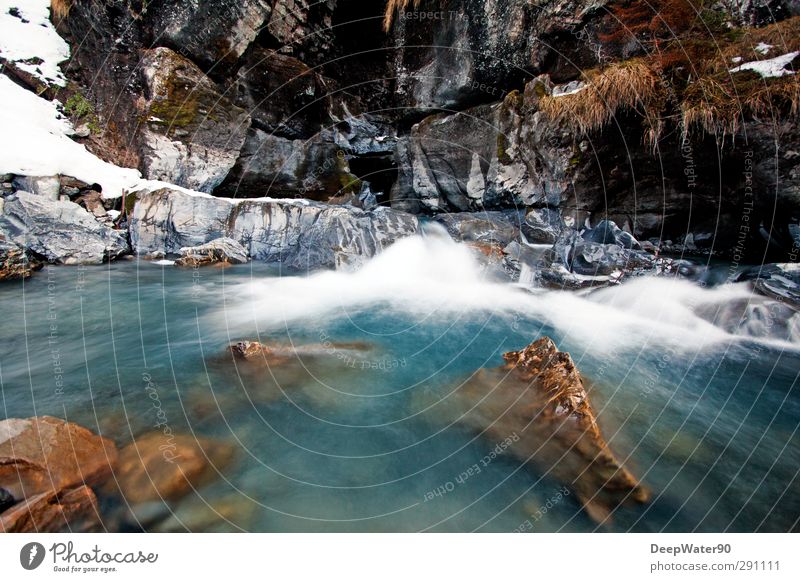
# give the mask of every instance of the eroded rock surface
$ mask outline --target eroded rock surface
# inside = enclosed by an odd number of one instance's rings
[[[176,265],[181,266],[194,267],[205,266],[215,264],[242,264],[248,262],[248,255],[246,250],[237,242],[229,238],[224,237],[196,247],[190,247],[181,249],[181,258],[176,261]]]
[[[179,254],[181,248],[201,245],[221,237],[231,238],[241,244],[253,260],[280,262],[289,267],[304,270],[309,269],[355,267],[401,238],[418,233],[418,218],[408,214],[381,207],[369,212],[348,206],[331,206],[304,201],[261,199],[235,201],[227,199],[189,195],[178,191],[162,190],[140,196],[135,206],[130,229],[133,248],[138,255]]]

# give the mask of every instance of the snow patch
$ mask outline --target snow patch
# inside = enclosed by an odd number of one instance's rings
[[[584,82],[580,81],[572,81],[572,82],[554,87],[552,91],[552,97],[561,97],[570,95],[575,94],[585,89],[587,86]]]
[[[51,85],[66,86],[66,80],[58,65],[69,58],[70,54],[69,46],[57,33],[50,20],[50,0],[0,0],[0,56],[13,64],[18,68],[33,75],[42,82]]]
[[[760,42],[755,48],[754,50],[762,54],[763,55],[767,55],[773,47],[774,46],[763,42]]]
[[[793,71],[784,68],[790,63],[800,54],[800,51],[795,51],[771,59],[747,62],[730,70],[730,72],[739,72],[747,70],[751,70],[758,73],[764,78],[779,77],[795,74]]]

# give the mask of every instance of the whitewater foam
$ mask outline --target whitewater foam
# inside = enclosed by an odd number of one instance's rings
[[[275,331],[290,325],[302,325],[347,318],[379,310],[396,319],[408,321],[409,326],[430,322],[468,320],[471,313],[479,312],[508,320],[529,320],[533,332],[537,321],[552,326],[572,344],[602,352],[624,346],[663,345],[696,350],[714,344],[753,339],[753,330],[731,329],[730,321],[718,326],[713,314],[735,301],[762,305],[770,300],[755,294],[745,282],[706,289],[692,282],[672,277],[640,277],[620,285],[582,294],[566,291],[533,290],[495,279],[468,246],[454,242],[441,232],[402,239],[356,271],[327,271],[304,276],[263,278],[226,288],[226,306],[213,315],[217,323],[224,323],[232,336]],[[798,338],[791,334],[787,337],[758,338],[784,348],[798,348]],[[798,329],[798,321],[787,327]]]

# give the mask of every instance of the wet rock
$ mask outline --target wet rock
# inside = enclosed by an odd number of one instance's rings
[[[0,488],[0,513],[4,512],[7,509],[14,505],[16,502],[15,498],[12,496],[10,492],[3,488]]]
[[[418,233],[418,220],[412,215],[380,207],[372,211],[365,211],[349,206],[330,206],[302,200],[236,200],[189,195],[178,191],[161,190],[140,196],[135,206],[130,228],[132,244],[137,254],[151,255],[157,252],[177,255],[181,248],[201,245],[221,237],[231,238],[242,245],[253,260],[281,263],[288,267],[302,270],[356,267],[399,239]]]
[[[616,244],[600,244],[592,242],[580,241],[574,245],[571,253],[570,264],[573,272],[583,275],[610,275],[617,271],[624,273],[651,269],[654,265],[655,257],[643,252],[632,251]]]
[[[140,144],[142,170],[146,177],[169,182],[184,187],[204,192],[210,192],[223,182],[238,158],[251,122],[246,111],[234,105],[196,65],[168,48],[160,47],[144,52],[142,67],[146,95],[150,96],[148,101],[139,105],[142,115],[145,119],[137,138]]]
[[[9,419],[0,421],[0,485],[18,499],[27,498],[53,490],[59,491],[79,485],[98,486],[110,477],[117,460],[117,449],[113,442],[97,435],[82,427],[56,418],[44,416],[27,419]]]
[[[24,279],[29,278],[34,272],[42,267],[42,263],[34,259],[29,258],[24,249],[15,244],[0,239],[0,281]]]
[[[742,272],[735,277],[734,281],[752,281],[755,290],[761,294],[786,304],[796,310],[800,310],[800,265],[793,263],[785,263],[783,264],[770,264],[757,267],[753,267]]]
[[[602,220],[596,227],[584,231],[581,235],[584,241],[606,245],[617,245],[627,249],[641,250],[641,244],[630,234],[620,229],[613,221],[607,220]]]
[[[248,260],[247,251],[237,242],[228,238],[220,238],[203,245],[181,249],[181,258],[176,261],[176,265],[181,266],[195,267],[216,264],[245,264]]]
[[[216,440],[185,435],[165,434],[161,432],[154,432],[141,437],[119,451],[119,468],[115,471],[116,483],[112,485],[129,504],[137,504],[159,500],[178,500],[197,488],[219,477],[232,460],[234,450],[231,446]]]
[[[4,199],[0,214],[0,237],[16,244],[53,263],[74,264],[99,264],[107,260],[112,260],[128,252],[127,240],[123,234],[99,223],[92,215],[75,203],[66,201],[53,201],[44,197],[20,191]]]
[[[76,488],[42,493],[26,499],[0,515],[0,532],[11,533],[83,533],[104,531],[95,494],[88,486],[82,486]]]
[[[463,421],[490,441],[499,442],[510,437],[515,441],[508,448],[511,454],[564,483],[574,491],[590,516],[601,523],[611,518],[615,509],[622,505],[647,502],[650,494],[614,456],[602,435],[579,372],[569,354],[559,351],[551,339],[543,337],[522,350],[504,354],[505,365],[499,368],[481,370],[458,391],[464,407]]]
[[[518,212],[485,211],[474,213],[447,213],[436,215],[433,220],[444,226],[450,236],[455,240],[463,242],[484,243],[496,243],[500,245],[506,245],[519,236],[521,218]]]
[[[558,237],[565,227],[564,222],[559,211],[551,208],[534,208],[527,212],[521,228],[523,234],[529,243],[538,244],[551,244],[555,243]]]

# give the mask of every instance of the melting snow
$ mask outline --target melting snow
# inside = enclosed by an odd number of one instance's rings
[[[50,0],[0,0],[0,56],[8,61],[12,62],[20,69],[33,75],[43,82],[60,86],[66,85],[66,79],[59,68],[59,64],[69,58],[70,52],[69,45],[58,35],[49,19],[50,11]]]
[[[772,77],[780,77],[793,74],[795,72],[784,68],[790,63],[800,54],[800,51],[795,51],[771,59],[747,62],[730,70],[730,72],[738,72],[746,70],[751,70],[758,73],[763,77],[767,78]]]
[[[574,94],[579,92],[586,88],[586,84],[580,81],[572,81],[572,82],[554,87],[552,91],[552,97],[561,97]]]
[[[763,42],[760,42],[755,48],[755,50],[763,55],[767,55],[773,47],[773,45],[770,45]]]

